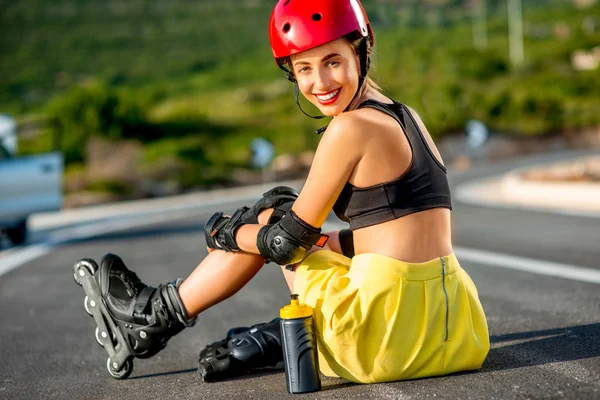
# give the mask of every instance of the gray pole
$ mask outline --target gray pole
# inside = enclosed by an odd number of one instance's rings
[[[509,37],[509,50],[511,63],[515,66],[519,66],[523,63],[524,59],[523,34],[522,9],[521,0],[508,0]]]

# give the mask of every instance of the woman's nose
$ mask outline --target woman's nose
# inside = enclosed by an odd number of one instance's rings
[[[317,69],[315,73],[315,81],[314,88],[315,86],[315,91],[326,91],[328,88],[330,79],[326,71],[320,70],[322,69]]]

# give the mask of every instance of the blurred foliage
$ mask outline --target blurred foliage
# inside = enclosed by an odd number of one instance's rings
[[[59,143],[68,163],[85,162],[85,142],[94,135],[113,140],[135,138],[145,143],[145,163],[151,165],[166,157],[181,160],[187,186],[226,179],[228,169],[248,167],[250,159],[249,142],[258,135],[273,142],[279,154],[314,148],[319,138],[312,131],[323,124],[301,115],[293,102],[292,88],[272,61],[266,29],[274,0],[168,1],[118,0],[0,0],[0,44],[4,52],[0,60],[0,112],[15,114],[22,121],[37,115],[39,135],[21,141],[21,152],[37,152],[51,143]],[[418,110],[433,136],[461,132],[467,119],[478,118],[495,130],[513,134],[540,135],[600,124],[600,70],[576,71],[571,64],[574,50],[589,51],[600,44],[600,4],[582,8],[567,0],[524,0],[525,65],[516,67],[510,63],[506,1],[486,0],[487,47],[474,48],[473,17],[479,0],[363,0],[376,33],[374,77],[388,95]],[[317,113],[305,101],[307,111]]]
[[[67,163],[83,161],[86,141],[92,135],[97,134],[112,139],[135,137],[142,139],[156,129],[145,120],[144,109],[139,99],[132,96],[131,92],[118,92],[101,85],[95,84],[82,87],[74,87],[62,96],[49,103],[47,107],[48,122],[54,136],[60,144]]]
[[[117,180],[99,179],[90,184],[86,188],[86,190],[94,192],[107,192],[125,196],[129,194],[135,190],[132,187],[121,181]]]

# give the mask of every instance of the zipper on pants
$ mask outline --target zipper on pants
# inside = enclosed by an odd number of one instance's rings
[[[448,341],[448,330],[449,308],[449,301],[447,292],[445,284],[446,270],[446,263],[444,257],[440,257],[441,262],[442,266],[442,286],[445,298],[446,309],[445,316],[445,337],[444,341]]]

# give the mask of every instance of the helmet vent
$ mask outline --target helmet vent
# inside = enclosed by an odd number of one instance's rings
[[[321,14],[317,13],[316,13],[312,15],[312,19],[315,21],[320,21],[322,17]]]
[[[285,33],[289,32],[291,28],[291,24],[288,22],[286,22],[283,26],[282,30],[283,30],[284,34]]]

